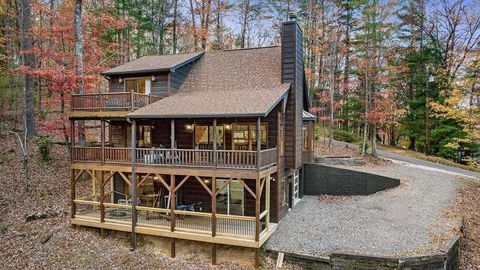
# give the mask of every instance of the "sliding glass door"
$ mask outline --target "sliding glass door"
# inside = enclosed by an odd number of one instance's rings
[[[233,215],[237,215],[244,216],[244,189],[242,184],[237,180],[231,180],[229,184],[218,194],[217,199],[217,213],[222,214]],[[217,179],[216,185],[218,190],[229,180],[223,179]]]

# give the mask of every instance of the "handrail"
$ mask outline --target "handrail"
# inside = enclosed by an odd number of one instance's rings
[[[117,110],[134,110],[150,104],[161,99],[163,97],[133,92],[110,92],[106,93],[97,93],[75,94],[71,95],[72,100],[71,104],[72,110],[102,111]]]
[[[135,155],[137,165],[158,166],[191,167],[226,168],[231,169],[255,169],[257,165],[257,152],[249,150],[220,150],[214,151],[210,149],[179,149],[157,148],[136,148]],[[103,151],[104,162],[112,164],[131,164],[131,147],[104,147]],[[84,162],[100,162],[102,154],[102,147],[91,147],[73,146],[72,157],[73,161]],[[265,149],[260,151],[261,161],[260,167],[263,169],[276,164],[277,160],[277,148]]]

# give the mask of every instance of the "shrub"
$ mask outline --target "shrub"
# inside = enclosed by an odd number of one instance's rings
[[[53,144],[53,141],[47,136],[39,136],[36,141],[36,143],[40,153],[41,160],[47,162],[45,161],[49,161],[51,159],[50,155],[50,151]]]
[[[334,130],[333,135],[334,139],[340,141],[351,143],[353,143],[361,141],[360,137],[348,131],[339,129],[335,129],[337,130]]]

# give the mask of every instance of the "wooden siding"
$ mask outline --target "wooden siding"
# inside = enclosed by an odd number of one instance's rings
[[[295,22],[285,22],[282,28],[282,82],[287,83],[292,83],[291,91],[289,93],[285,118],[285,164],[286,168],[297,169],[301,167],[302,161],[302,122],[303,100],[303,35],[299,25]]]
[[[188,74],[196,62],[192,62],[179,68],[175,70],[175,72],[170,73],[170,90],[171,94],[172,94],[178,91],[180,87],[183,83],[187,77]]]
[[[142,75],[135,75],[123,76],[120,78],[126,79],[131,78],[150,77],[153,75],[155,78],[155,80],[151,82],[151,94],[157,96],[161,97],[165,97],[169,95],[168,86],[168,78],[167,73],[154,73],[156,74]],[[121,82],[119,82],[119,76],[113,76],[109,81],[109,92],[125,92],[124,85],[124,80]]]

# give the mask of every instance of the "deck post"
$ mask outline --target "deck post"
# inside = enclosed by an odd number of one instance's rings
[[[171,121],[171,133],[170,137],[171,141],[171,149],[170,156],[172,168],[174,165],[174,157],[175,139],[175,121],[173,118]]]
[[[255,248],[255,263],[254,268],[257,269],[259,268],[260,262],[260,256],[259,252],[260,250],[259,248]]]
[[[265,199],[265,207],[268,212],[267,211],[266,220],[266,229],[269,230],[270,224],[270,186],[271,176],[272,175],[268,174],[265,181],[266,181],[265,186],[266,184]]]
[[[261,194],[260,185],[261,187],[260,181],[260,177],[258,177],[256,178],[256,182],[255,189],[256,187],[255,206],[255,220],[256,224],[255,229],[255,242],[259,242],[260,228],[260,198]]]
[[[212,246],[212,265],[216,265],[217,261],[216,258],[217,248],[216,243],[213,243]]]
[[[257,165],[257,171],[260,171],[261,161],[261,155],[260,157],[261,149],[261,121],[260,117],[257,118],[256,129],[256,136],[257,154],[257,161],[256,159]]]
[[[72,219],[75,218],[76,210],[76,206],[74,201],[75,199],[75,180],[76,176],[75,173],[75,169],[72,169],[71,172],[71,217]]]
[[[171,251],[171,258],[175,258],[176,254],[175,249],[175,240],[176,240],[175,238],[171,238],[170,253]]]
[[[214,168],[218,167],[217,166],[217,152],[216,154],[217,148],[217,119],[215,118],[214,117],[213,122],[213,156]]]
[[[134,92],[132,89],[130,94],[131,104],[131,111],[134,111],[135,106],[134,105]]]
[[[174,212],[176,203],[175,196],[175,175],[170,175],[170,190],[169,194],[170,198],[170,210],[171,232],[174,232],[175,228],[175,214]]]
[[[212,177],[212,181],[211,188],[212,192],[211,201],[211,208],[212,215],[211,219],[212,231],[212,237],[215,237],[216,235],[216,227],[217,223],[216,216],[216,178],[214,177]]]
[[[137,218],[136,206],[137,204],[137,195],[136,193],[137,189],[136,184],[137,186],[136,171],[136,121],[132,119],[131,138],[131,158],[132,170],[131,189],[132,211],[132,221],[131,244],[131,248],[133,251],[136,247],[136,235],[135,230]]]
[[[104,165],[105,161],[105,122],[102,118],[101,120],[101,164]],[[103,176],[103,171],[102,174]]]
[[[100,183],[100,222],[103,223],[104,223],[105,214],[104,201],[105,197],[104,190],[104,172],[105,171],[101,170]],[[104,228],[102,227],[100,231],[101,232],[101,236],[104,237]]]
[[[72,120],[70,122],[70,144],[71,144],[70,148],[71,152],[70,151],[71,157],[71,161],[75,160],[74,159],[74,155],[75,137],[75,122],[76,121]]]

